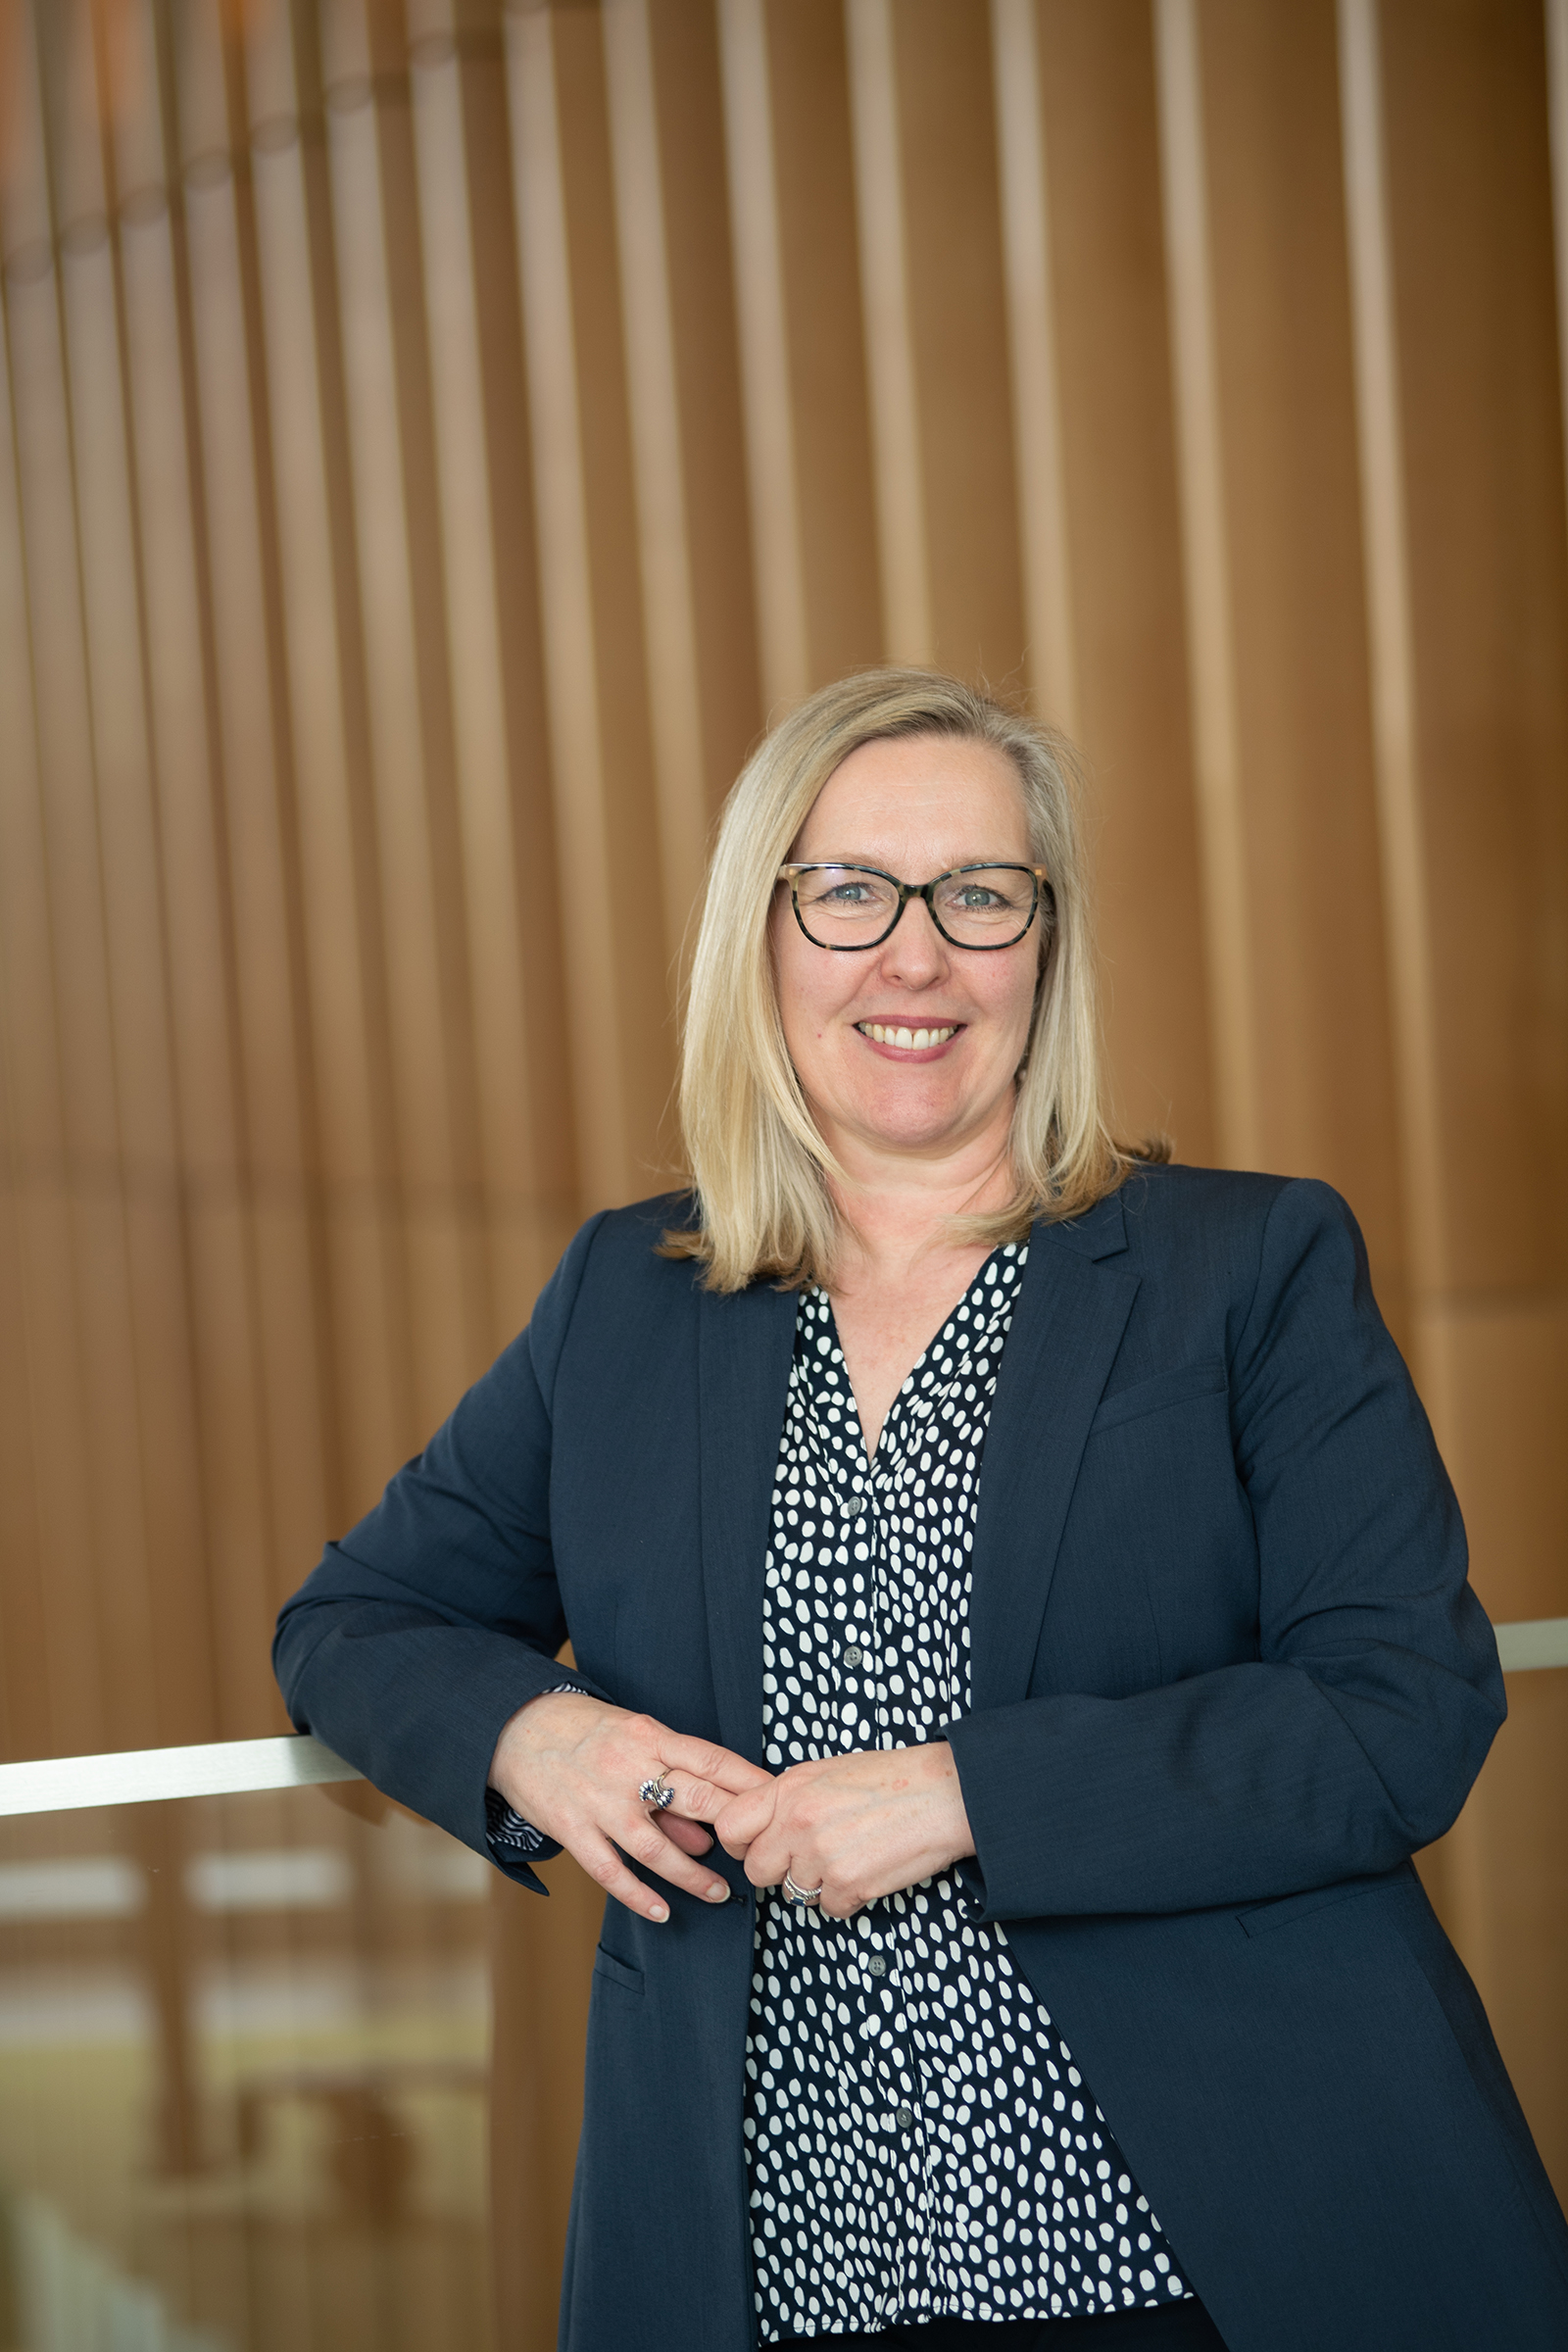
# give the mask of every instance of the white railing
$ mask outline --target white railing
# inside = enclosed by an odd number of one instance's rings
[[[287,1736],[256,1740],[36,1760],[0,1766],[0,1816],[265,1790],[362,1779],[363,1775],[310,1736]]]
[[[1495,1628],[1500,1659],[1505,1672],[1516,1672],[1541,1668],[1558,1668],[1568,1666],[1568,1618],[1553,1618],[1501,1624]]]
[[[293,1736],[117,1753],[58,1758],[0,1765],[0,1816],[41,1813],[97,1806],[244,1792],[357,1780],[364,1776],[312,1737]],[[1495,1629],[1500,1658],[1505,1673],[1568,1667],[1568,1617],[1499,1624]]]

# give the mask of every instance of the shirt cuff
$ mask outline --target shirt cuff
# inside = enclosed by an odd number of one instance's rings
[[[982,1921],[986,1916],[987,1892],[984,1875],[976,1854],[961,1859],[953,1866],[951,1877],[955,1884],[958,1908],[962,1916],[972,1922]]]
[[[485,1793],[487,1839],[492,1848],[503,1848],[509,1855],[530,1857],[538,1854],[549,1841],[541,1831],[521,1818],[498,1790],[487,1787]]]

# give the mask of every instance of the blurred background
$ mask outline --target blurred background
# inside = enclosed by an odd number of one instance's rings
[[[0,0],[0,1754],[16,1759],[257,1737],[287,1729],[267,1663],[274,1608],[515,1329],[577,1221],[679,1172],[669,1106],[681,949],[722,794],[770,712],[860,662],[938,662],[1030,704],[1083,747],[1100,886],[1106,1037],[1123,1131],[1168,1130],[1182,1158],[1323,1176],[1347,1194],[1467,1511],[1478,1592],[1499,1621],[1568,1613],[1568,549],[1561,334],[1568,282],[1568,0]],[[552,2344],[597,1900],[563,1862],[542,1904],[364,1790],[312,1790],[19,1822],[0,1840],[0,2352],[476,2346]],[[1422,1869],[1483,1992],[1560,2193],[1568,2190],[1568,1671],[1512,1676],[1512,1715],[1462,1821]]]

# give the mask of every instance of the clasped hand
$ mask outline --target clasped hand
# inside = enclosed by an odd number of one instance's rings
[[[868,1902],[940,1874],[975,1850],[952,1751],[945,1741],[898,1749],[866,1751],[792,1765],[764,1786],[736,1793],[713,1821],[714,1832],[726,1851],[744,1862],[748,1878],[756,1886],[779,1886],[787,1873],[799,1888],[820,1888],[820,1909],[830,1917],[848,1917]]]
[[[854,1754],[791,1766],[775,1777],[715,1743],[675,1733],[646,1714],[634,1714],[579,1692],[556,1692],[532,1700],[503,1727],[488,1778],[517,1813],[569,1852],[609,1893],[653,1923],[668,1918],[667,1903],[622,1860],[624,1856],[703,1900],[724,1901],[730,1889],[700,1861],[712,1847],[707,1822],[755,1886],[780,1885],[787,1870],[798,1886],[821,1889],[820,1908],[831,1917],[847,1917],[867,1902],[945,1871],[974,1848],[951,1748],[944,1742]],[[668,1809],[652,1814],[637,1796],[640,1786],[662,1771],[672,1795]]]

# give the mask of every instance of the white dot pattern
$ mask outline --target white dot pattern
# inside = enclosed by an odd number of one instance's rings
[[[1012,1963],[1002,1926],[971,1920],[957,1872],[883,1898],[843,1922],[762,1891],[759,1906],[745,2109],[757,2305],[762,2340],[881,2328],[936,2316],[990,2321],[1083,2316],[1162,2303],[1192,2292],[1058,2032]],[[904,1385],[869,1461],[827,1297],[803,1292],[775,1482],[764,1597],[764,1737],[770,1765],[925,1741],[968,1709],[970,1558],[982,1453],[999,1365],[1028,1247],[996,1251]]]

